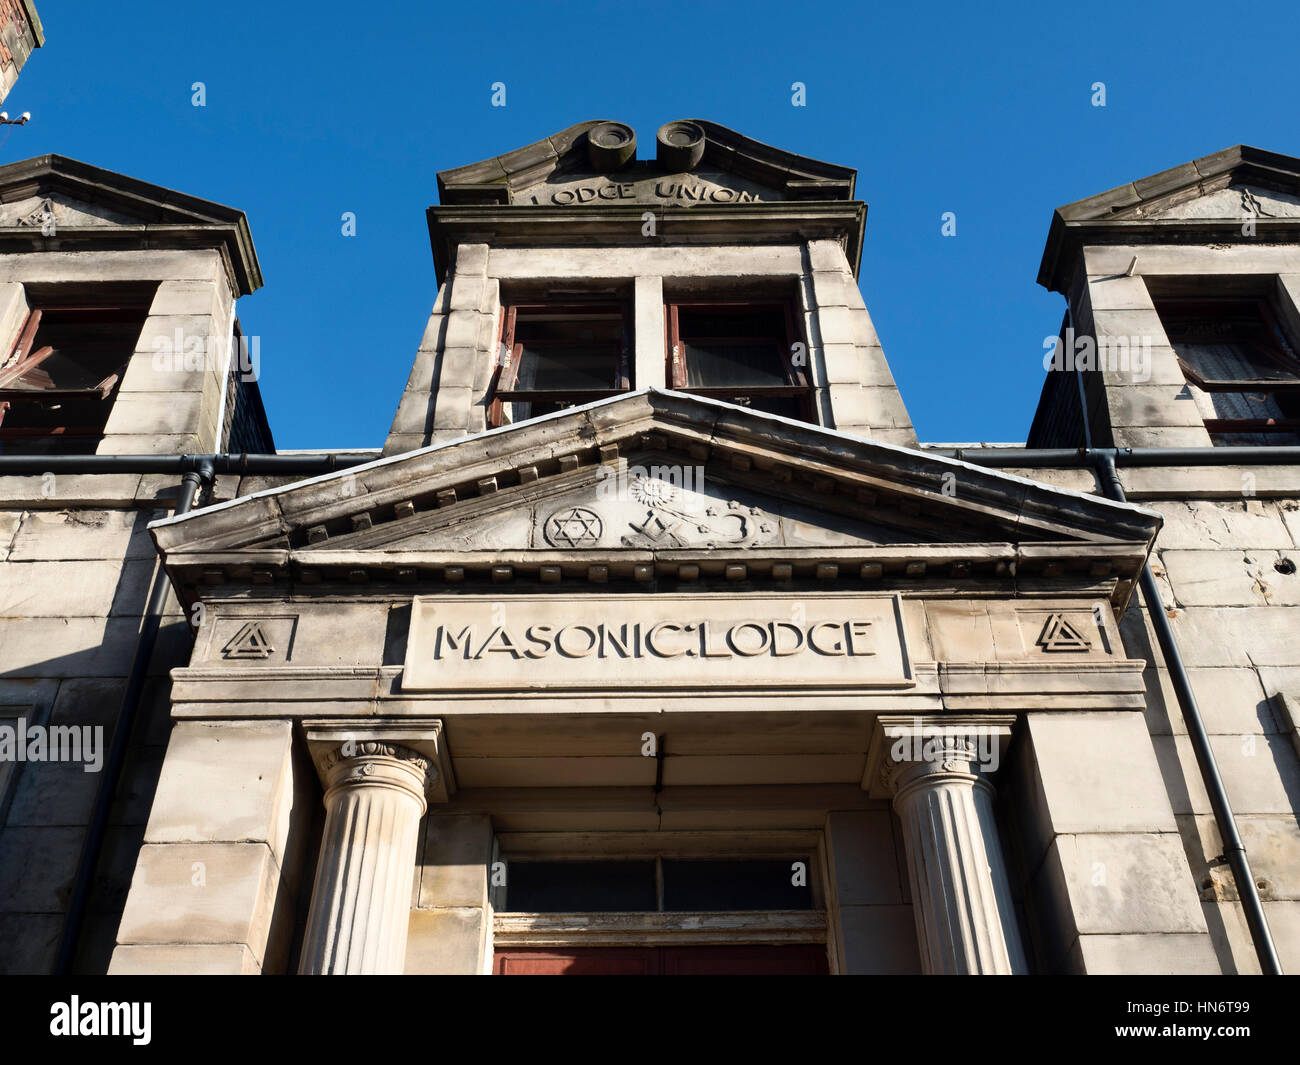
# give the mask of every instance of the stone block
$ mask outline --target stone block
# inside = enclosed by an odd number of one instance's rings
[[[1282,736],[1246,734],[1241,736],[1211,735],[1210,744],[1235,814],[1281,814],[1294,816],[1294,810],[1300,807],[1300,764],[1287,738]],[[1207,814],[1212,812],[1189,739],[1185,736],[1157,736],[1152,738],[1166,783],[1175,814]]]
[[[406,975],[477,975],[483,972],[485,947],[490,937],[486,910],[476,907],[414,909],[410,912],[405,970]]]
[[[1239,815],[1235,818],[1261,897],[1266,901],[1285,901],[1300,902],[1300,826],[1293,817],[1270,817]],[[1196,884],[1200,885],[1203,899],[1208,895],[1207,881],[1213,881],[1213,894],[1222,900],[1236,901],[1240,896],[1230,867],[1221,863],[1210,866],[1210,862],[1223,856],[1223,846],[1217,824],[1212,815],[1180,815],[1178,821]]]
[[[6,945],[0,953],[0,975],[47,975],[53,972],[63,925],[62,914],[0,913],[0,941]]]
[[[819,308],[834,307],[855,307],[857,302],[850,296],[850,289],[856,290],[856,284],[850,272],[837,270],[814,270],[811,275],[812,289],[815,306]]]
[[[635,348],[633,388],[667,387],[665,351],[666,327],[662,276],[638,276],[634,282],[634,318],[633,341]]]
[[[50,561],[10,562],[0,568],[0,618],[50,618],[103,617],[109,614],[117,600],[124,604],[138,594],[141,601],[139,574],[108,561],[55,562]]]
[[[903,902],[902,873],[897,862],[893,828],[893,815],[887,810],[870,811],[832,812],[827,817],[827,849],[835,898],[839,906],[898,906]]]
[[[101,772],[86,771],[94,762],[30,762],[21,767],[6,821],[6,826],[53,826],[76,827],[86,825],[103,777]],[[98,763],[102,767],[111,733],[106,729],[92,740]],[[84,759],[89,753],[84,747],[80,753]]]
[[[1290,666],[1300,661],[1300,611],[1295,607],[1196,607],[1180,610],[1173,619],[1173,627],[1185,665],[1192,666]]]
[[[396,414],[390,430],[390,436],[418,435],[423,436],[433,402],[433,393],[418,391],[408,391],[403,394]]]
[[[1211,443],[1208,432],[1201,426],[1130,426],[1114,425],[1112,434],[1116,447],[1210,447]]]
[[[485,309],[487,292],[487,285],[485,277],[463,272],[457,270],[453,281],[450,300],[451,311],[481,311]]]
[[[463,243],[457,246],[454,264],[454,275],[457,279],[463,276],[485,276],[488,270],[489,252],[489,245],[480,243],[476,244]]]
[[[470,388],[449,388],[440,390],[436,395],[433,428],[438,430],[464,429],[468,424],[469,410],[474,398]]]
[[[1295,545],[1286,522],[1286,513],[1279,504],[1269,500],[1247,499],[1228,501],[1189,499],[1185,500],[1152,500],[1142,505],[1159,513],[1166,519],[1157,539],[1158,549],[1217,550],[1247,550],[1286,549]],[[1300,524],[1300,510],[1294,515]]]
[[[24,517],[21,511],[6,511],[0,513],[0,562],[8,559],[11,555],[12,544]]]
[[[245,944],[222,944],[119,945],[113,953],[108,972],[109,976],[228,975],[260,975],[262,970],[257,958]]]
[[[487,886],[492,847],[491,819],[485,815],[455,815],[431,813],[425,820],[423,846],[419,877],[418,904],[421,908],[482,907],[487,905]]]
[[[156,250],[150,251],[128,250],[56,252],[29,252],[0,255],[0,281],[15,281],[24,283],[47,282],[102,281],[213,280],[225,277],[220,251],[205,250]]]
[[[49,913],[62,914],[66,906],[79,858],[85,831],[82,827],[25,826],[11,825],[0,832],[0,912],[31,914]]]
[[[125,454],[176,455],[206,453],[197,423],[193,432],[159,433],[136,432],[134,429],[103,437],[96,454]],[[148,396],[163,397],[165,393],[141,393]],[[175,499],[177,489],[172,488],[168,494]],[[155,496],[147,496],[151,501]],[[180,483],[178,477],[174,483]]]
[[[138,619],[123,618],[57,617],[25,617],[21,618],[0,618],[0,677],[72,677],[125,676],[129,669],[138,629]]]
[[[1220,607],[1243,606],[1300,606],[1300,575],[1282,573],[1274,565],[1281,557],[1278,552],[1269,550],[1164,550],[1159,555],[1179,605]]]
[[[480,360],[492,361],[490,357],[473,347],[448,347],[443,353],[436,391],[453,388],[470,388],[474,386],[477,367]]]
[[[1222,971],[1209,934],[1188,934],[1104,935],[1092,934],[1079,936],[1071,952],[1068,968],[1070,972],[1093,975],[1218,975]]]
[[[105,426],[105,435],[120,434],[142,434],[155,433],[165,436],[198,432],[202,414],[202,395],[198,392],[126,392],[118,394]]]
[[[922,972],[911,905],[887,906],[842,906],[839,913],[839,939],[842,973],[850,975],[914,975]]]
[[[1154,309],[1153,301],[1143,278],[1139,276],[1130,277],[1121,275],[1091,279],[1088,285],[1088,295],[1090,304],[1094,311],[1109,310]]]
[[[1252,733],[1277,735],[1280,731],[1257,673],[1248,667],[1190,668],[1188,672],[1206,730],[1211,734],[1238,736]],[[1148,669],[1144,673],[1147,691],[1148,726],[1153,734],[1185,735],[1187,731],[1171,682],[1164,670]]]
[[[808,263],[814,273],[824,271],[839,272],[851,269],[844,250],[837,240],[818,239],[807,241]]]
[[[1194,401],[1189,398],[1179,398],[1180,385],[1123,385],[1108,388],[1106,398],[1110,421],[1113,426],[1150,428],[1154,427],[1203,428],[1203,418]]]
[[[218,844],[148,844],[141,849],[118,933],[118,944],[206,944],[246,945],[260,964],[266,947],[279,883],[279,871],[269,848],[263,843],[222,843]]]
[[[1205,933],[1206,926],[1179,835],[1173,833],[1057,835],[1049,848],[1038,875],[1060,885],[1063,891],[1054,893],[1060,926],[1077,934]]]
[[[94,507],[128,506],[134,503],[141,480],[141,474],[87,474],[83,475],[55,474],[51,472],[43,475],[0,477],[0,501],[9,509],[26,506],[42,509],[50,507],[52,502],[59,507],[87,506]]]
[[[149,310],[150,317],[171,316],[224,316],[231,304],[231,294],[224,284],[206,281],[163,281],[158,287]]]
[[[173,727],[145,834],[145,842],[155,844],[251,841],[266,843],[282,867],[293,817],[292,727],[289,721],[218,723],[183,721]]]
[[[1069,714],[1027,714],[1025,721],[1037,781],[1025,797],[1034,804],[1028,812],[1034,832],[1045,846],[1054,836],[1093,832],[1130,833],[1172,832],[1177,829],[1160,774],[1160,768],[1142,716],[1136,713],[1084,712]]]
[[[28,512],[12,540],[9,557],[11,561],[28,561],[153,559],[156,553],[146,528],[149,522],[165,516],[166,511],[158,510],[69,508],[56,510]],[[0,542],[3,538],[4,519],[0,518]],[[57,477],[52,485],[57,494],[59,484]]]
[[[458,310],[452,312],[447,318],[444,347],[459,347],[478,348],[479,344],[482,319],[491,316],[482,315],[474,311]]]

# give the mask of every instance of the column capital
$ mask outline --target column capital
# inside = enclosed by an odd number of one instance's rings
[[[399,786],[416,792],[423,801],[446,802],[456,790],[440,719],[403,719],[399,721],[325,719],[303,721],[308,748],[322,784],[327,790],[341,785],[369,783]]]
[[[982,781],[996,771],[1008,746],[1015,720],[1013,715],[983,714],[949,714],[903,715],[879,715],[876,721],[861,786],[873,797],[892,799],[903,789],[926,780],[936,783],[944,778]]]

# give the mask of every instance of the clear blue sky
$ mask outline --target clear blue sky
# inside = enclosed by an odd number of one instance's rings
[[[1287,56],[1300,28],[1295,2],[1253,4],[1248,16],[1210,2],[873,4],[620,2],[436,4],[426,2],[200,5],[155,1],[37,0],[48,36],[4,106],[35,117],[3,142],[0,162],[56,152],[245,210],[267,283],[238,306],[245,332],[262,337],[262,390],[279,448],[380,446],[391,422],[436,290],[423,210],[436,200],[435,172],[517,148],[586,118],[612,118],[632,124],[646,155],[659,124],[678,118],[705,117],[782,148],[858,169],[858,195],[870,205],[860,285],[921,440],[1024,440],[1042,381],[1042,339],[1058,329],[1064,302],[1034,282],[1053,208],[1237,143],[1300,155],[1300,65]],[[508,107],[490,107],[491,84],[505,81]],[[939,234],[944,211],[957,213],[957,237]],[[357,237],[340,235],[344,211],[358,215]],[[206,108],[191,107],[191,84],[206,83]],[[807,85],[807,107],[790,106],[794,81]],[[1095,81],[1106,84],[1107,107],[1090,105]]]

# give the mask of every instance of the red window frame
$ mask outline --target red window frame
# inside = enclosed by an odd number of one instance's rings
[[[792,359],[794,343],[808,345],[795,326],[795,317],[791,301],[778,299],[728,301],[706,300],[682,300],[665,304],[667,380],[673,389],[690,393],[730,401],[770,397],[795,399],[802,420],[813,422],[813,396],[810,379],[805,367],[795,366]],[[785,326],[785,335],[778,349],[787,383],[783,385],[725,387],[693,387],[689,385],[689,369],[686,358],[684,340],[691,339],[682,337],[679,312],[684,309],[697,312],[740,316],[746,313],[779,311]],[[738,334],[733,338],[712,336],[713,340],[753,340],[753,334]]]
[[[631,308],[627,300],[607,300],[570,301],[560,304],[533,302],[520,302],[503,306],[498,337],[496,362],[489,388],[488,425],[496,427],[506,424],[504,406],[506,402],[553,403],[579,405],[605,398],[629,390],[632,386],[632,364]],[[581,314],[596,311],[617,312],[622,322],[622,340],[615,367],[614,381],[608,389],[537,390],[516,388],[524,345],[516,337],[518,314],[543,311],[549,314]]]
[[[1236,298],[1218,299],[1178,298],[1157,300],[1156,307],[1168,334],[1168,313],[1173,312],[1204,319],[1224,318],[1228,313],[1243,306],[1254,306],[1269,341],[1267,348],[1255,350],[1267,360],[1293,376],[1292,380],[1250,378],[1234,379],[1208,379],[1178,355],[1178,362],[1187,382],[1207,393],[1239,393],[1256,392],[1293,397],[1300,403],[1300,362],[1286,351],[1281,338],[1285,335],[1268,301],[1263,299]],[[1293,433],[1300,431],[1300,417],[1294,418],[1241,419],[1204,418],[1205,429],[1212,434]],[[1176,353],[1178,342],[1174,334],[1168,338]]]
[[[48,302],[30,310],[0,373],[0,442],[55,437],[70,439],[97,439],[103,435],[103,423],[97,418],[93,424],[83,424],[73,421],[63,425],[20,427],[4,424],[6,416],[16,403],[43,405],[87,400],[106,401],[115,394],[123,370],[131,357],[128,351],[119,371],[110,373],[95,385],[85,388],[20,389],[8,387],[39,367],[56,349],[48,344],[32,351],[45,313],[94,313],[107,315],[129,312],[140,317],[141,328],[148,313],[148,306],[141,304],[86,304],[74,301],[66,303]]]

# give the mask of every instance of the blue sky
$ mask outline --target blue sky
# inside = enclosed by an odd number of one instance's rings
[[[245,210],[267,284],[238,306],[245,333],[261,336],[263,394],[279,448],[380,446],[388,430],[436,291],[423,210],[436,200],[435,172],[512,150],[586,118],[610,118],[632,124],[646,155],[658,125],[677,118],[706,117],[773,145],[858,169],[857,195],[870,205],[860,285],[922,441],[1024,440],[1042,381],[1042,339],[1059,328],[1064,300],[1036,286],[1037,267],[1054,207],[1240,142],[1300,155],[1300,68],[1278,46],[1297,37],[1300,15],[1295,3],[1256,4],[1247,19],[1209,2],[1125,4],[871,4],[550,2],[445,5],[414,2],[177,6],[174,1],[38,0],[48,44],[33,56],[5,106],[34,116],[0,145],[0,162],[56,152]],[[957,236],[940,235],[944,211],[957,213]],[[507,107],[491,107],[491,85],[507,85]],[[807,85],[807,107],[790,105],[794,81]],[[344,211],[357,213],[357,236],[340,234]],[[206,85],[206,107],[190,105],[195,81]],[[1106,107],[1090,102],[1098,80],[1106,85]]]

